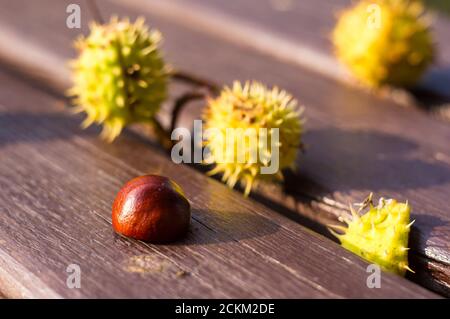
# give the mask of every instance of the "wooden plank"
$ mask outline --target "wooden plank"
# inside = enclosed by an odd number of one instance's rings
[[[333,55],[329,38],[336,19],[336,13],[350,4],[350,0],[329,1],[323,0],[310,2],[306,1],[274,0],[259,1],[255,0],[233,1],[178,0],[166,1],[150,1],[145,4],[150,6],[153,13],[172,19],[182,16],[185,25],[239,45],[243,45],[277,58],[321,74],[351,86],[355,86],[355,81]],[[381,90],[378,94],[399,104],[409,106],[413,105],[440,119],[450,121],[450,88],[449,57],[450,48],[447,40],[450,27],[450,20],[434,13],[433,33],[438,50],[436,61],[416,87],[411,90],[392,88]],[[278,1],[284,4],[288,3],[286,10],[281,12],[276,9]],[[127,5],[142,6],[138,0],[127,1]]]
[[[336,15],[342,10],[352,5],[356,1],[348,0],[326,0],[302,1],[280,0],[231,0],[227,1],[215,0],[171,0],[170,2],[179,6],[187,5],[192,6],[192,11],[202,12],[206,11],[211,12],[211,15],[218,14],[225,18],[230,18],[241,23],[245,21],[256,28],[262,28],[266,31],[288,38],[292,42],[297,43],[301,42],[319,52],[332,52],[330,36],[337,20]],[[450,20],[446,17],[437,12],[429,11],[433,18],[433,33],[439,49],[437,53],[437,65],[450,65],[450,58],[448,54],[450,50],[450,45],[447,40],[450,26]]]
[[[174,15],[176,11],[187,12],[192,20],[199,20],[211,26],[204,31],[217,34],[217,29],[222,29],[222,36],[232,41],[234,37],[226,37],[225,32],[236,34],[238,29],[240,32],[234,39],[246,38],[246,45],[254,47],[266,53],[289,60],[302,66],[336,79],[346,81],[350,80],[345,71],[333,55],[333,49],[330,40],[333,28],[337,20],[336,16],[342,10],[352,5],[353,0],[321,0],[315,1],[269,0],[233,0],[229,1],[213,0],[174,0],[162,2],[155,1],[154,6],[167,15]],[[442,97],[441,102],[449,102],[450,96],[450,44],[447,40],[450,35],[450,19],[436,12],[428,11],[433,17],[433,35],[438,49],[434,65],[424,77],[419,88],[431,94],[436,94]],[[139,6],[138,1],[131,1]],[[189,6],[190,10],[186,11]]]
[[[322,223],[335,219],[347,202],[360,200],[371,190],[375,190],[378,195],[393,196],[403,200],[408,198],[415,208],[413,217],[418,220],[413,231],[413,265],[418,273],[413,279],[443,292],[447,291],[450,276],[448,266],[449,250],[448,246],[449,222],[445,199],[448,195],[448,129],[445,125],[422,116],[418,111],[398,109],[392,104],[341,85],[303,69],[283,63],[243,47],[229,44],[188,28],[183,19],[172,20],[144,11],[150,7],[139,10],[134,10],[102,2],[102,9],[107,13],[119,13],[132,16],[143,14],[166,35],[165,50],[170,61],[192,72],[227,83],[235,79],[257,78],[267,83],[277,84],[293,92],[307,106],[308,126],[309,131],[305,138],[310,150],[300,159],[300,173],[294,177],[286,193],[279,187],[274,187],[253,196],[258,200],[287,214],[301,214]],[[2,5],[1,20],[9,23],[8,27],[28,45],[28,50],[19,51],[9,48],[16,55],[7,54],[9,59],[34,61],[29,52],[36,52],[36,48],[54,57],[55,64],[49,65],[35,60],[35,65],[53,78],[62,78],[57,86],[68,82],[62,62],[73,53],[68,47],[76,32],[59,27],[64,25],[65,2],[52,3],[53,14],[45,10],[45,0],[36,9],[27,4],[33,14],[18,25],[12,18],[22,4],[17,1]],[[198,108],[191,108],[184,116],[188,124],[200,113]],[[425,167],[429,173],[415,178],[410,171]],[[43,30],[37,27],[44,17],[47,22]],[[414,123],[420,130],[404,130]],[[7,52],[8,47],[2,46],[1,54]],[[195,30],[197,26],[189,25]]]
[[[11,74],[0,71],[0,166],[1,207],[0,248],[0,282],[8,282],[5,292],[10,297],[260,297],[268,298],[303,297],[435,297],[435,295],[395,275],[382,274],[382,289],[369,289],[366,285],[366,263],[324,238],[250,200],[244,200],[239,194],[187,167],[171,163],[156,147],[130,133],[125,133],[116,143],[109,145],[97,140],[97,130],[80,131],[77,120],[64,111],[65,101],[33,88]],[[174,245],[151,245],[123,238],[114,233],[110,224],[111,203],[120,186],[129,179],[144,173],[160,173],[175,179],[185,189],[193,207],[193,217],[191,231],[186,239]],[[82,278],[80,289],[68,289],[66,285],[66,267],[70,264],[80,265]]]
[[[427,264],[429,268],[418,267],[419,274],[412,277],[416,279],[437,276],[438,282],[422,282],[444,293],[450,293],[450,215],[447,209],[446,199],[450,194],[450,129],[447,124],[425,116],[417,110],[399,108],[393,103],[355,90],[303,69],[293,70],[293,66],[267,57],[241,46],[228,45],[197,30],[196,26],[182,18],[167,21],[154,13],[153,2],[147,2],[138,10],[126,9],[121,6],[106,5],[102,2],[102,11],[109,14],[116,12],[131,16],[142,15],[145,9],[146,17],[161,29],[166,36],[166,45],[168,56],[176,65],[205,77],[219,79],[226,84],[236,79],[259,79],[266,83],[279,85],[294,93],[307,108],[308,130],[305,136],[307,151],[298,161],[299,173],[294,175],[283,189],[270,187],[256,197],[272,207],[286,208],[290,211],[299,211],[322,223],[341,214],[346,203],[360,201],[372,190],[379,196],[387,196],[410,201],[414,208],[413,216],[417,221],[412,233],[412,253],[438,263],[438,267],[426,260],[416,266]],[[194,113],[192,109],[185,113],[185,123],[192,123],[192,118],[199,118],[200,110]],[[326,215],[318,215],[315,202],[325,209]],[[194,31],[186,30],[189,24]],[[304,208],[312,205],[312,211]],[[409,129],[413,125],[416,129]]]

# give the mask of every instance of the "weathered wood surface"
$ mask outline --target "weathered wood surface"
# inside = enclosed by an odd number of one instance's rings
[[[213,0],[175,0],[162,2],[155,0],[153,5],[166,15],[175,15],[176,11],[185,12],[192,19],[211,26],[203,31],[216,35],[221,32],[222,37],[226,37],[226,33],[235,35],[233,39],[229,35],[227,39],[241,41],[245,38],[246,45],[280,58],[285,59],[335,79],[349,81],[347,73],[332,54],[333,50],[330,39],[333,28],[337,20],[337,16],[340,11],[355,2],[351,0],[329,0],[307,1],[277,0],[233,0],[229,1]],[[442,96],[441,102],[450,102],[450,44],[447,40],[450,36],[450,19],[430,10],[428,12],[432,18],[432,33],[438,49],[434,65],[424,77],[418,88],[422,93],[435,94]],[[131,0],[139,7],[138,0]],[[426,102],[425,97],[421,96],[422,102]]]
[[[405,110],[329,80],[307,70],[278,61],[264,54],[259,54],[242,46],[233,45],[198,31],[195,23],[187,25],[185,20],[170,18],[152,13],[151,0],[141,9],[127,9],[122,6],[102,1],[101,7],[105,14],[116,13],[133,16],[145,14],[153,25],[159,28],[166,35],[165,48],[168,58],[176,65],[195,73],[227,84],[234,79],[256,78],[270,84],[277,84],[293,92],[307,106],[308,130],[305,140],[309,147],[307,153],[300,158],[300,173],[291,180],[287,195],[279,187],[256,195],[257,199],[286,213],[297,212],[321,223],[331,220],[343,212],[344,202],[358,201],[373,190],[379,195],[398,197],[402,200],[409,199],[414,207],[413,218],[417,219],[416,226],[413,230],[412,257],[418,275],[414,278],[435,288],[444,290],[449,281],[449,217],[446,202],[449,192],[449,127],[412,110]],[[2,46],[0,53],[10,60],[27,61],[38,69],[45,70],[42,75],[50,74],[50,80],[59,85],[67,83],[67,72],[63,65],[64,60],[73,54],[69,44],[78,31],[65,29],[65,1],[41,1],[37,4],[4,1],[0,12],[1,20],[3,37],[7,31],[23,40],[11,47]],[[17,13],[21,7],[27,7],[26,16],[17,24]],[[184,117],[189,121],[198,115],[198,108],[191,109]],[[14,50],[16,45],[27,43],[27,48],[39,48],[43,50]],[[45,57],[53,63],[43,63]],[[51,12],[43,8],[52,6]],[[36,57],[36,51],[43,54]],[[9,39],[4,37],[2,44]]]
[[[65,100],[52,96],[7,72],[1,71],[0,76],[0,198],[1,221],[0,234],[0,286],[8,296],[19,297],[274,297],[433,297],[434,295],[398,276],[382,274],[382,289],[369,289],[366,285],[366,263],[328,240],[228,189],[223,185],[188,167],[171,163],[157,148],[133,134],[125,133],[116,143],[109,145],[98,140],[96,130],[80,131],[78,119],[72,117],[64,109]],[[185,190],[192,203],[193,211],[192,227],[187,238],[175,244],[155,246],[123,238],[114,233],[110,224],[111,203],[120,186],[130,178],[145,173],[160,173],[175,179]],[[66,266],[77,263],[81,269],[81,289],[68,289],[66,285]]]
[[[150,1],[131,10],[101,2],[102,11],[109,14],[116,12],[132,16],[145,14],[166,36],[167,55],[174,64],[202,76],[229,83],[235,79],[259,79],[266,83],[278,85],[291,91],[307,107],[308,131],[305,136],[308,151],[298,160],[299,174],[290,177],[285,190],[269,188],[257,197],[269,206],[297,211],[323,223],[341,213],[346,203],[360,201],[372,190],[379,196],[387,196],[409,201],[414,207],[413,217],[417,220],[412,233],[412,253],[419,259],[426,258],[413,264],[418,272],[417,280],[429,279],[430,274],[436,278],[436,282],[427,281],[423,283],[448,294],[450,279],[450,214],[447,208],[447,199],[450,194],[450,129],[448,124],[428,117],[416,110],[399,108],[395,103],[380,99],[340,84],[305,69],[293,69],[293,65],[272,59],[241,46],[219,44],[219,40],[198,31],[192,20],[173,17],[168,21],[153,13],[156,6]],[[201,115],[198,107],[196,113],[192,109],[185,113],[186,126]],[[318,214],[316,205],[333,215]],[[187,27],[193,27],[190,33]]]
[[[337,16],[340,11],[356,2],[352,0],[326,0],[304,1],[278,0],[231,0],[227,1],[215,0],[172,0],[168,3],[174,3],[180,6],[192,6],[192,11],[204,12],[206,9],[212,15],[216,14],[252,26],[256,29],[261,29],[284,38],[288,38],[290,42],[301,43],[318,52],[333,52],[330,39],[333,28],[337,20]],[[450,26],[449,18],[429,9],[428,13],[432,15],[432,32],[439,49],[436,58],[436,64],[442,66],[450,64],[450,44],[447,40]]]

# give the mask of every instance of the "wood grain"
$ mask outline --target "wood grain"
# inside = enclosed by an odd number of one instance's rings
[[[308,128],[305,138],[308,148],[307,153],[299,158],[299,173],[293,174],[285,186],[271,186],[253,195],[255,199],[296,219],[301,216],[300,221],[312,227],[321,228],[315,222],[322,224],[336,219],[337,215],[345,213],[346,202],[360,201],[370,191],[376,191],[376,195],[397,197],[401,200],[409,199],[414,208],[413,218],[417,219],[416,226],[413,230],[412,255],[413,266],[418,273],[413,279],[441,292],[447,292],[450,280],[449,263],[449,218],[446,201],[449,194],[449,128],[443,123],[426,117],[418,111],[399,108],[394,104],[352,89],[304,69],[278,61],[267,55],[258,53],[245,47],[229,44],[198,31],[195,25],[189,29],[183,21],[168,20],[145,10],[149,7],[136,10],[106,2],[101,2],[102,11],[107,15],[114,13],[133,16],[145,14],[152,24],[162,30],[165,35],[165,51],[168,60],[174,64],[199,75],[227,83],[235,79],[256,78],[270,84],[277,84],[293,92],[307,108]],[[62,62],[73,54],[69,44],[78,32],[60,27],[66,23],[62,14],[66,3],[43,0],[38,7],[28,4],[29,14],[19,24],[14,21],[15,13],[23,5],[19,1],[2,3],[1,21],[14,30],[14,34],[29,45],[29,51],[6,54],[9,61],[28,61],[60,91],[69,83]],[[53,57],[54,64],[48,65],[32,58],[29,53],[34,47]],[[184,113],[182,125],[189,126],[193,118],[198,118],[201,105],[193,105]],[[52,4],[52,13],[45,10],[47,2]],[[45,25],[37,27],[41,21],[46,21]],[[0,54],[8,50],[3,45]]]
[[[240,46],[220,44],[220,41],[195,30],[190,32],[182,20],[169,22],[152,13],[149,8],[146,16],[166,34],[166,51],[170,59],[177,65],[192,72],[228,83],[235,79],[259,79],[266,83],[279,85],[294,93],[307,108],[308,130],[305,136],[307,151],[298,161],[299,172],[291,176],[284,189],[270,187],[256,197],[272,207],[284,208],[304,214],[322,223],[339,215],[347,203],[360,201],[372,190],[379,196],[392,197],[409,201],[414,207],[413,217],[416,221],[412,234],[412,247],[413,253],[439,262],[445,270],[446,284],[439,289],[449,294],[450,270],[450,220],[446,200],[450,194],[450,168],[449,164],[450,146],[450,129],[448,124],[426,117],[418,110],[398,108],[394,103],[355,90],[303,69],[293,70],[293,66],[273,59]],[[101,8],[105,13],[121,12],[129,16],[138,15],[136,11],[119,6],[105,5]],[[196,112],[191,109],[185,113],[185,127],[201,114],[198,107]],[[317,215],[317,201],[325,214]],[[429,269],[418,268],[418,272],[423,271],[431,275]],[[305,205],[314,208],[308,212]]]
[[[1,217],[0,238],[0,279],[8,283],[4,292],[10,297],[174,297],[262,297],[267,298],[296,297],[434,297],[436,296],[398,276],[382,274],[382,289],[369,289],[366,285],[366,263],[328,240],[228,189],[223,185],[185,166],[172,164],[157,148],[131,133],[126,133],[115,143],[110,145],[98,140],[96,130],[80,131],[78,120],[68,115],[64,108],[64,101],[32,87],[8,73],[0,72],[0,188]],[[193,215],[190,233],[186,239],[175,244],[155,246],[123,238],[113,232],[110,224],[111,204],[116,193],[123,183],[133,177],[146,173],[163,174],[175,179],[185,190],[192,203]],[[66,267],[71,264],[80,265],[82,278],[80,289],[68,289],[66,285]]]
[[[344,9],[352,5],[353,0],[335,0],[303,1],[281,0],[233,0],[229,1],[213,0],[173,0],[162,3],[156,0],[148,2],[168,15],[173,15],[174,8],[185,12],[186,8],[190,8],[189,15],[210,24],[211,28],[204,28],[205,32],[218,34],[214,27],[221,28],[223,32],[222,36],[231,41],[233,37],[225,36],[226,31],[235,35],[234,39],[247,38],[246,45],[256,48],[263,52],[289,60],[304,67],[332,78],[347,82],[351,79],[335,58],[330,38],[339,13]],[[433,103],[448,103],[450,99],[450,45],[447,40],[450,35],[450,19],[435,12],[429,11],[432,21],[432,33],[437,49],[435,62],[422,80],[417,89],[412,93],[420,100],[415,102],[428,104]],[[441,96],[433,101],[426,99],[430,94]],[[412,96],[402,103],[414,102]],[[404,97],[400,99],[393,95],[393,98],[401,101]],[[139,7],[138,1],[132,0],[131,3],[136,3]],[[242,29],[238,36],[236,35],[238,29]],[[170,6],[171,12],[166,12]],[[201,12],[208,11],[208,15]]]

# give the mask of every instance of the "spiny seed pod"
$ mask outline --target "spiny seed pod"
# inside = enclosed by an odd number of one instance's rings
[[[185,235],[189,227],[191,216],[191,209],[190,204],[180,186],[167,177],[155,175],[146,175],[132,179],[124,185],[117,195],[114,201],[112,211],[112,224],[115,231],[125,236],[154,243],[166,243],[174,241]]]
[[[161,39],[160,32],[147,29],[142,18],[137,19],[135,23],[131,23],[126,19],[120,21],[116,18],[112,18],[110,23],[104,25],[92,24],[90,35],[86,38],[82,37],[77,40],[75,45],[79,52],[78,58],[71,62],[74,86],[68,93],[75,97],[76,111],[86,113],[87,117],[83,123],[83,127],[87,127],[93,123],[103,124],[102,137],[109,141],[114,140],[126,125],[137,122],[152,122],[155,114],[166,97],[168,72],[158,47]]]
[[[412,271],[408,266],[408,241],[410,228],[414,221],[410,223],[410,205],[407,203],[399,203],[393,199],[386,200],[381,198],[377,207],[372,206],[372,193],[363,204],[359,204],[360,209],[357,213],[350,204],[350,208],[352,215],[352,220],[344,219],[348,227],[333,225],[329,226],[345,233],[338,234],[329,229],[340,241],[343,247],[365,259],[370,262],[378,264],[383,270],[403,276],[407,270]],[[364,215],[360,216],[360,212],[368,207],[369,209]]]
[[[341,15],[333,33],[333,41],[338,59],[350,69],[357,79],[367,86],[376,87],[387,85],[406,87],[414,85],[423,73],[428,65],[433,61],[434,47],[427,20],[424,14],[424,7],[419,0],[364,0],[344,11]]]
[[[299,149],[301,145],[301,136],[303,124],[301,117],[302,109],[297,108],[297,101],[287,92],[276,87],[270,89],[258,82],[247,82],[243,85],[236,81],[231,88],[225,87],[218,98],[208,101],[208,106],[204,114],[206,132],[210,131],[205,138],[205,143],[210,153],[210,157],[205,162],[215,164],[215,168],[210,171],[210,175],[221,173],[222,179],[232,189],[238,181],[245,187],[245,196],[249,194],[253,185],[260,180],[272,180],[276,178],[282,178],[281,169],[293,167]],[[277,170],[272,171],[273,164]]]

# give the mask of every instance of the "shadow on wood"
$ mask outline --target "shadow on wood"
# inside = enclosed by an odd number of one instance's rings
[[[32,132],[32,140],[37,143],[55,140],[63,140],[72,138],[74,136],[89,136],[98,134],[98,129],[93,127],[84,131],[80,127],[81,119],[80,115],[75,117],[69,114],[61,113],[46,113],[16,112],[0,112],[0,147],[5,145],[19,143],[25,140],[30,143],[30,132]],[[66,129],[61,129],[57,131],[52,128],[56,126]],[[76,119],[78,116],[78,122]]]
[[[325,172],[329,179],[327,184],[330,189],[334,185],[339,185],[339,189],[332,189],[342,192],[365,189],[369,192],[382,191],[389,195],[389,191],[418,189],[440,185],[450,182],[450,170],[448,166],[436,161],[424,160],[424,151],[414,142],[398,135],[391,135],[386,133],[357,130],[353,131],[343,130],[334,127],[330,128],[311,130],[304,135],[309,147],[305,155],[301,157],[298,165],[300,174],[305,171],[309,172],[313,180],[321,180],[313,176],[317,172]],[[414,130],[413,122],[409,129]],[[302,184],[294,187],[302,187]]]

